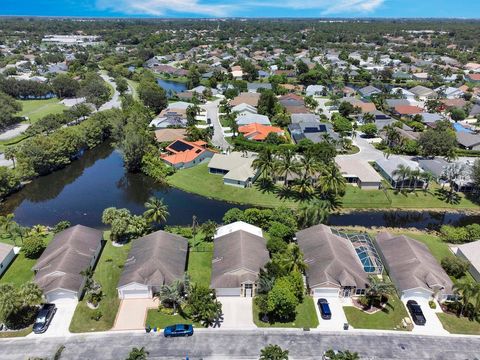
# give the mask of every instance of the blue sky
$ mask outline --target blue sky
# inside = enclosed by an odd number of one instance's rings
[[[74,16],[93,17],[441,17],[456,17],[463,18],[480,17],[480,0],[474,0],[235,0],[108,0],[0,0],[0,15]]]

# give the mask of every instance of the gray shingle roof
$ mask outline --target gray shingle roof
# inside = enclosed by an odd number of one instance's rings
[[[8,244],[2,243],[0,243],[0,264],[10,253],[14,247]]]
[[[269,260],[269,254],[266,248],[266,243],[265,239],[243,230],[239,230],[214,239],[214,254],[212,262],[211,288],[238,288],[243,283],[247,281],[256,282],[259,270],[264,267]]]
[[[377,235],[376,240],[376,244],[389,271],[389,274],[399,290],[403,292],[411,289],[422,288],[434,292],[438,288],[445,294],[451,294],[453,284],[449,277],[430,252],[426,245],[418,241],[403,235],[399,236],[395,236],[387,232],[382,232]]]
[[[59,289],[69,290],[75,292],[80,292],[85,277],[79,274],[89,267],[103,239],[103,232],[98,230],[80,225],[76,225],[56,234],[33,268],[36,272],[35,281],[44,292],[47,293]]]
[[[328,226],[322,225],[318,225],[299,231],[296,235],[298,244],[304,254],[304,259],[308,266],[306,271],[308,283],[310,288],[321,287],[337,287],[354,286],[363,290],[368,282],[368,278],[352,244],[348,239],[333,234]]]
[[[130,251],[117,287],[124,286],[131,283],[135,283],[152,286],[160,286],[166,284],[171,284],[174,280],[182,278],[185,270],[188,248],[188,240],[180,236],[162,231],[158,231],[135,240]]]

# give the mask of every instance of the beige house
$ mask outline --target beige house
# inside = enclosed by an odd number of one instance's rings
[[[349,157],[340,157],[336,156],[335,161],[339,168],[343,176],[347,182],[353,184],[357,184],[359,188],[366,189],[379,189],[381,185],[382,178],[373,168],[368,162],[350,159]]]
[[[215,290],[217,296],[253,297],[256,293],[259,270],[264,267],[269,260],[269,254],[266,247],[266,241],[263,236],[261,228],[242,222],[236,222],[219,228],[214,238],[214,253],[212,261],[212,270],[211,283],[210,287]]]
[[[15,257],[15,254],[14,247],[10,245],[2,243],[0,243],[0,276],[5,272],[8,267]]]
[[[480,240],[468,243],[458,246],[456,255],[466,260],[471,264],[469,270],[471,274],[477,282],[480,282]]]

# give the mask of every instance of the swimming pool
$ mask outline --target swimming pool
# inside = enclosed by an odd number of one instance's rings
[[[363,247],[357,247],[355,249],[360,260],[363,266],[366,273],[374,273],[378,270],[377,269],[372,261],[367,249]]]

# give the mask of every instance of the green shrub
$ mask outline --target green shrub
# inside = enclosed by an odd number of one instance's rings
[[[42,238],[38,236],[32,236],[25,239],[22,246],[22,251],[23,251],[26,258],[32,259],[36,259],[41,255],[45,248],[45,244],[43,238]]]
[[[94,310],[90,316],[91,320],[98,321],[102,318],[103,315],[101,311],[99,310]]]
[[[429,307],[432,309],[436,309],[436,303],[432,300],[430,300],[429,303]]]
[[[441,260],[441,264],[443,268],[447,273],[450,276],[452,276],[458,279],[465,275],[469,267],[469,265],[468,261],[459,258],[454,256],[449,256],[447,257],[446,257]]]

